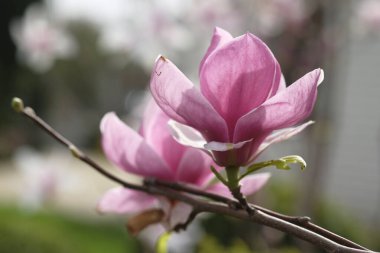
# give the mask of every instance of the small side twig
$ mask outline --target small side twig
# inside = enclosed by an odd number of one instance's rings
[[[173,229],[173,231],[178,232],[180,232],[182,230],[186,230],[186,229],[190,224],[196,217],[199,213],[196,209],[193,209],[193,210],[190,214],[186,221],[183,223],[177,224]]]

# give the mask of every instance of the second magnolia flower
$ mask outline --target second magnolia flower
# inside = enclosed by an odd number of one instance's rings
[[[230,197],[228,190],[222,183],[215,181],[209,166],[214,166],[220,171],[211,158],[201,151],[178,144],[172,137],[167,124],[169,119],[152,100],[147,107],[139,131],[135,131],[125,124],[113,113],[107,113],[103,118],[101,123],[102,145],[104,152],[108,159],[124,171],[146,178],[154,178],[171,182],[177,182],[187,184],[205,191],[211,192]],[[161,214],[156,216],[152,222],[162,224],[168,231],[180,223],[185,222],[192,209],[189,205],[163,197],[150,195],[146,193],[120,187],[109,190],[99,202],[98,211],[105,212],[127,214],[144,214],[139,217],[147,217],[143,215],[156,214],[158,209]],[[259,173],[245,178],[241,181],[243,194],[249,195],[260,189],[266,182],[269,177],[269,173]],[[131,228],[132,232],[136,233],[141,229]],[[147,225],[147,221],[139,222]]]
[[[317,86],[323,81],[323,71],[319,69],[311,71],[292,84],[287,88],[280,67],[276,59],[265,43],[250,33],[234,38],[226,31],[216,27],[209,47],[199,67],[200,85],[200,92],[195,88],[193,84],[174,64],[164,57],[158,57],[151,78],[150,88],[154,98],[165,113],[174,120],[171,125],[179,142],[183,144],[203,149],[213,156],[214,160],[221,166],[243,166],[248,165],[266,148],[271,144],[287,139],[301,131],[312,122],[308,122],[296,127],[291,127],[306,119],[311,113],[315,103],[317,94]]]

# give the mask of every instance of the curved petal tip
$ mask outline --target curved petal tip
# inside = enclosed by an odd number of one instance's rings
[[[323,82],[324,78],[324,73],[323,69],[319,69],[321,68],[317,69],[320,71],[319,77],[317,83],[318,86]]]

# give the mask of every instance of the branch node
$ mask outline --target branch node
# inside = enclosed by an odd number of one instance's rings
[[[69,149],[71,153],[75,158],[79,158],[79,159],[83,157],[83,155],[81,151],[75,146],[71,144],[70,146],[69,144]]]
[[[230,200],[228,200],[227,202],[226,200],[226,205],[227,203],[228,207],[234,210],[238,210],[243,208],[242,207],[240,203]]]
[[[31,107],[27,107],[22,110],[27,114],[31,115],[32,116],[36,116],[35,112]]]
[[[303,225],[308,223],[311,222],[311,218],[307,216],[300,216],[302,217],[297,217],[297,221],[301,224]]]
[[[245,197],[242,193],[240,189],[242,189],[241,188],[240,184],[237,188],[231,189],[230,190],[230,191],[234,198],[236,198],[239,202],[241,206],[241,207],[245,209],[249,215],[249,216],[253,216],[256,212],[257,211],[255,207],[250,206]]]

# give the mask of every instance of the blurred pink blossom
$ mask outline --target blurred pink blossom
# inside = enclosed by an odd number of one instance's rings
[[[48,12],[42,6],[32,5],[27,10],[22,20],[14,21],[11,25],[11,34],[17,46],[20,59],[36,71],[41,72],[47,71],[53,64],[56,58],[66,58],[72,56],[76,51],[76,44],[67,32],[59,24],[54,22],[49,16]]]
[[[211,165],[217,167],[209,156],[200,150],[183,146],[178,143],[172,138],[170,130],[167,125],[169,119],[152,100],[146,109],[140,129],[136,132],[126,125],[113,113],[106,114],[101,121],[102,145],[107,158],[120,168],[130,173],[145,177],[185,183],[213,192],[228,196],[230,196],[227,188],[222,184],[213,182],[214,176],[210,170]],[[105,194],[98,204],[99,211],[117,213],[139,213],[142,219],[151,217],[158,213],[148,211],[155,208],[161,210],[165,216],[159,218],[163,226],[167,229],[173,228],[177,224],[186,220],[192,209],[186,204],[170,200],[166,198],[149,195],[145,193],[119,187],[112,189]],[[242,192],[247,195],[254,193],[262,187],[270,176],[267,172],[246,177],[242,182]]]
[[[265,36],[274,36],[283,31],[285,27],[294,26],[300,25],[308,16],[310,12],[309,7],[304,0],[256,0],[255,3],[256,10],[254,15],[255,15],[257,22],[258,32]]]
[[[223,29],[216,28],[210,45],[200,65],[200,93],[193,84],[174,64],[164,57],[159,57],[152,72],[150,85],[153,96],[164,112],[175,121],[171,122],[171,126],[176,133],[176,138],[180,143],[203,149],[211,154],[217,163],[222,166],[243,166],[248,165],[265,149],[271,144],[287,139],[299,132],[312,122],[308,122],[298,127],[288,128],[306,119],[312,111],[317,95],[317,85],[323,81],[323,72],[320,68],[310,72],[286,88],[279,64],[268,47],[258,38],[250,33],[234,38]]]
[[[365,33],[378,32],[380,31],[380,1],[376,0],[364,0],[362,1],[358,1],[357,6],[356,4],[357,12],[356,16],[357,18],[357,25],[358,33],[365,34]]]
[[[64,168],[67,163],[64,157],[60,156],[56,151],[45,155],[27,147],[22,147],[17,150],[13,158],[15,164],[21,175],[23,189],[28,189],[22,191],[21,199],[20,202],[23,207],[30,210],[35,210],[41,208],[46,204],[53,200],[54,200],[59,189],[65,187],[65,185],[70,179],[69,174],[65,172]],[[65,178],[65,180],[61,179]]]

